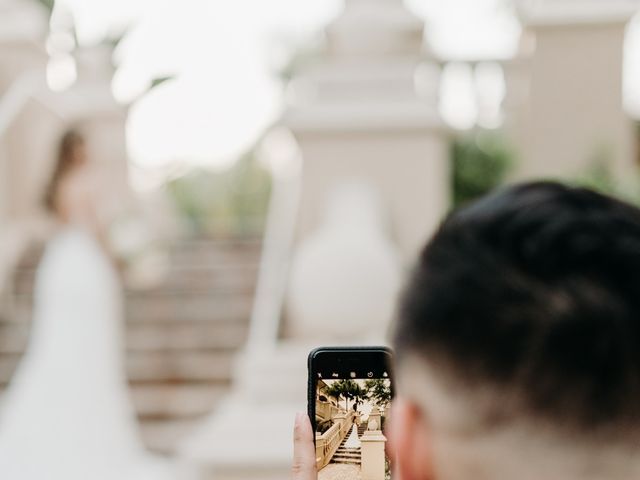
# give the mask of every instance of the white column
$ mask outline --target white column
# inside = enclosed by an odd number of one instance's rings
[[[44,46],[48,18],[43,8],[35,2],[25,2],[18,0],[0,0],[0,174],[3,178],[0,182],[0,215],[11,216],[25,211],[26,197],[31,189],[31,180],[29,175],[34,153],[43,140],[39,130],[41,122],[38,118],[30,117],[28,102],[23,101],[29,93],[33,93],[37,85],[37,76],[41,75],[43,86],[47,56]]]
[[[523,26],[522,51],[520,57],[510,66],[511,114],[510,130],[520,157],[518,177],[523,178],[559,176],[572,177],[583,175],[597,162],[606,163],[613,174],[622,179],[634,163],[634,135],[632,124],[623,107],[623,56],[626,24],[638,7],[637,0],[522,0],[516,1]]]
[[[303,183],[299,219],[298,237],[303,238],[318,226],[327,195],[334,185],[344,179],[367,181],[379,194],[390,215],[393,236],[405,261],[409,263],[447,210],[449,199],[448,141],[436,110],[439,79],[435,68],[425,68],[425,55],[422,48],[423,23],[409,13],[399,0],[349,0],[343,14],[328,29],[329,52],[323,61],[302,72],[292,84],[294,102],[284,116],[284,124],[291,129],[299,143],[303,158]],[[424,76],[419,93],[416,87],[416,75],[418,68],[431,73]]]
[[[387,439],[379,429],[375,431],[365,431],[361,439],[361,480],[384,480],[386,468],[385,455],[385,447]]]

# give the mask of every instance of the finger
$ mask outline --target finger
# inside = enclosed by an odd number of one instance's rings
[[[294,430],[294,455],[292,471],[294,480],[316,480],[317,476],[315,453],[315,448],[313,438],[313,433],[310,421],[307,415],[303,413],[297,413]]]

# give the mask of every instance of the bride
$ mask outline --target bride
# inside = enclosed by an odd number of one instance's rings
[[[168,465],[146,453],[139,438],[135,417],[128,396],[122,356],[122,299],[118,275],[107,253],[105,226],[99,215],[99,181],[88,161],[84,138],[72,130],[62,137],[56,166],[46,196],[46,205],[57,221],[57,232],[48,243],[36,275],[34,312],[30,341],[22,361],[0,405],[0,477],[7,480],[171,479]]]
[[[350,449],[357,449],[361,448],[361,442],[358,436],[358,428],[356,424],[354,423],[352,428],[351,433],[344,446],[345,448]]]

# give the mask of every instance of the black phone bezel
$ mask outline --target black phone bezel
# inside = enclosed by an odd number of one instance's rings
[[[316,378],[318,369],[319,355],[324,356],[322,365],[332,365],[336,371],[346,371],[357,369],[366,364],[368,368],[374,371],[386,371],[390,380],[392,396],[394,395],[394,384],[392,366],[393,353],[390,348],[383,346],[368,346],[346,347],[318,347],[310,352],[308,358],[308,386],[307,411],[314,433],[316,429],[315,413],[316,391]],[[350,377],[341,375],[340,378],[348,378]],[[383,375],[377,375],[373,378],[379,378]]]

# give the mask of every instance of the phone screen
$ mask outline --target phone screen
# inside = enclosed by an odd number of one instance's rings
[[[385,424],[392,400],[392,385],[388,351],[381,350],[372,352],[326,352],[313,367],[314,398],[313,412],[316,448],[316,459],[319,480],[390,480],[390,467],[386,452]]]

